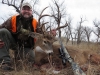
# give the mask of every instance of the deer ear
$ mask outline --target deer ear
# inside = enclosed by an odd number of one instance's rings
[[[31,32],[30,34],[29,32],[29,36],[33,37],[34,38],[38,38],[43,37],[43,35],[35,32]]]

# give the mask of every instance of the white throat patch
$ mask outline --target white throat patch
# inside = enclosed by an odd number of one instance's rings
[[[53,52],[53,50],[44,50],[40,48],[42,47],[36,46],[35,50],[38,52],[43,52],[41,53],[46,52],[44,53],[48,54]]]
[[[45,52],[40,48],[42,47],[36,46],[35,50],[38,52]]]

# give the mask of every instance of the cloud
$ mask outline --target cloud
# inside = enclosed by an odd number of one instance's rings
[[[100,14],[100,7],[99,9],[100,5],[100,0],[66,0],[66,4],[68,13],[70,13],[73,18],[74,22],[74,24],[78,24],[76,23],[79,22],[80,18],[81,17],[85,18],[89,21],[84,23],[86,26],[86,24],[89,26],[93,26],[92,21],[96,18],[100,20],[100,16],[99,18]],[[75,21],[76,21],[76,22],[75,23]],[[87,23],[88,23],[89,24],[87,24]]]
[[[4,20],[8,19],[11,15],[16,14],[16,12],[15,9],[12,6],[9,6],[5,4],[0,4],[0,24],[2,24],[4,22]],[[4,18],[2,19],[2,18]],[[3,19],[5,19],[3,20]]]
[[[100,16],[99,18],[100,14],[100,7],[99,9],[100,5],[100,0],[65,0],[66,8],[68,9],[66,9],[69,14],[74,18],[71,19],[73,19],[75,24],[77,24],[78,21],[80,21],[80,17],[83,17],[87,19],[88,21],[88,23],[92,24],[92,21],[96,18],[100,20]],[[14,8],[10,6],[10,7],[4,4],[1,4],[0,2],[0,6],[1,10],[0,8],[1,13],[0,11],[0,17],[4,17],[9,15],[10,14],[15,14],[16,12]],[[49,2],[50,4],[52,0],[45,0],[47,1],[40,0],[40,2],[39,6],[42,6],[40,7],[42,8],[39,7],[38,10],[41,10],[49,5]],[[30,2],[30,1],[31,0],[27,1]]]

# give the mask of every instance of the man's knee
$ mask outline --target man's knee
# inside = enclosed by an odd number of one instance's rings
[[[31,49],[29,53],[32,58],[36,57],[35,56],[35,52],[32,50]]]
[[[0,34],[10,34],[10,33],[6,28],[2,28],[1,30],[0,28]]]
[[[28,58],[30,62],[34,62],[35,58],[35,52],[32,50],[30,50],[29,54],[29,58]]]

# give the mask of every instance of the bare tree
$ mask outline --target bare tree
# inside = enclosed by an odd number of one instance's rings
[[[79,27],[77,27],[76,31],[77,29],[77,44],[80,44],[81,42],[81,36],[83,32],[82,23],[87,20],[83,20],[82,16],[80,19],[81,19],[79,23]]]
[[[99,42],[100,34],[100,21],[94,20],[93,23],[96,28],[96,29],[97,30],[92,32],[97,36],[97,42]]]
[[[74,41],[73,34],[71,24],[72,19],[70,17],[68,20],[68,30],[70,34],[71,42],[72,40],[72,46],[73,44],[73,39]]]
[[[88,43],[90,43],[90,38],[92,31],[92,29],[88,27],[84,27],[84,29],[87,39]]]
[[[27,0],[18,0],[20,1],[16,0],[2,0],[2,4],[7,4],[5,5],[11,6],[15,8],[16,12],[20,13],[20,9],[22,5],[23,2]],[[32,3],[34,9],[35,6],[39,1],[40,0],[31,0],[30,3],[32,1],[33,5]],[[35,11],[33,12],[38,14],[35,10],[33,10]]]
[[[64,29],[65,31],[66,43],[67,44],[69,42],[70,38],[70,31],[69,33],[68,28]]]
[[[2,0],[2,4],[6,4],[6,5],[14,7],[16,9],[16,13],[17,11],[19,14],[20,10],[19,11],[20,7],[20,5],[21,7],[24,0],[21,0],[21,1],[18,7],[17,4],[16,6],[17,2],[16,0]]]
[[[66,43],[71,39],[73,45],[73,38],[74,40],[72,33],[72,29],[71,24],[72,20],[70,16],[68,19],[68,25],[65,30],[65,33],[67,37],[66,39]]]
[[[51,13],[54,20],[54,23],[56,24],[53,24],[58,26],[56,27],[60,27],[62,23],[64,27],[65,25],[65,28],[68,24],[66,20],[64,25],[63,23],[64,21],[61,20],[65,17],[66,13],[66,11],[64,10],[66,10],[64,6],[63,7],[64,2],[61,3],[59,0],[52,0],[53,4],[49,7],[51,7],[51,11],[53,11]],[[61,37],[61,30],[59,28],[59,37]]]
[[[74,39],[73,44],[76,44],[77,38],[77,31],[75,31],[72,33],[73,37],[73,41]],[[75,41],[75,42],[74,43],[74,41]]]

